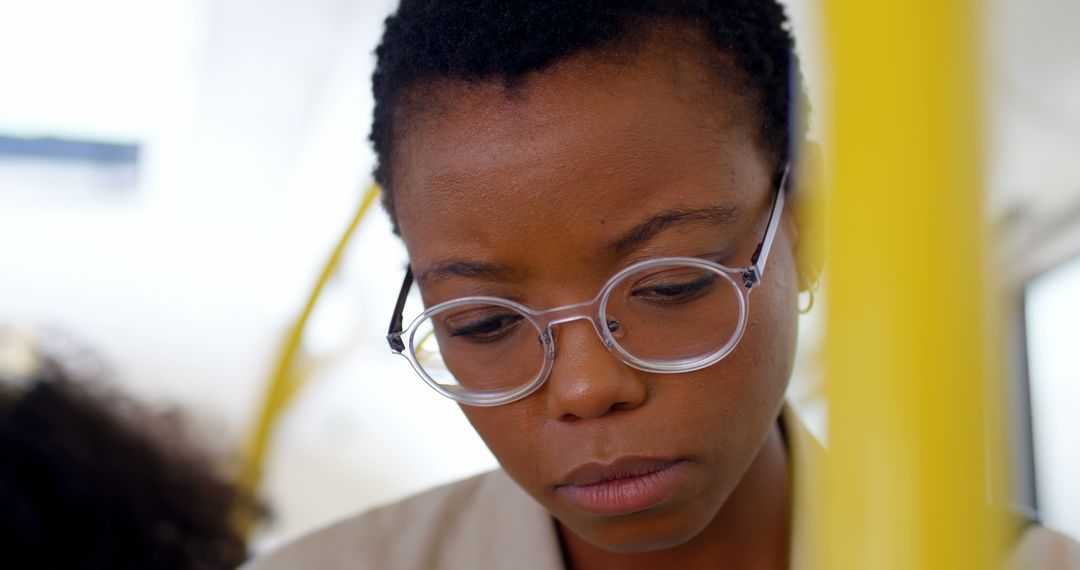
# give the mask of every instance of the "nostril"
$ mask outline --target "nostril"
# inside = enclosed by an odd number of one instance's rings
[[[560,417],[560,421],[567,423],[571,423],[579,421],[587,417],[597,417],[609,414],[615,412],[629,411],[635,409],[638,405],[628,401],[619,401],[604,409],[602,413],[584,415],[579,412],[569,412],[565,413]]]

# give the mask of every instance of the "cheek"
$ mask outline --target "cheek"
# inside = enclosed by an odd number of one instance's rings
[[[750,310],[746,333],[740,345],[733,354],[733,361],[746,372],[747,376],[770,388],[770,392],[783,396],[792,372],[798,328],[798,287],[793,256],[785,234],[781,233],[778,237],[761,285],[750,295]]]
[[[797,290],[793,261],[787,240],[780,234],[777,240],[762,283],[750,296],[748,323],[742,340],[729,356],[712,368],[694,374],[710,387],[697,390],[712,393],[710,416],[699,418],[698,422],[716,430],[718,445],[753,445],[756,440],[763,439],[780,408],[792,373],[798,327]],[[692,410],[701,408],[688,403],[684,409]]]
[[[523,486],[528,487],[532,481],[530,476],[547,472],[541,467],[549,462],[546,449],[542,444],[542,432],[545,419],[544,411],[540,405],[541,398],[529,397],[510,404],[490,408],[466,406],[462,406],[463,413],[504,469]]]

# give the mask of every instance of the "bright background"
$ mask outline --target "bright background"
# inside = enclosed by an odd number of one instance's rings
[[[133,171],[87,162],[46,160],[0,154],[0,323],[89,344],[111,362],[121,385],[152,405],[181,405],[211,445],[237,449],[245,440],[279,344],[336,239],[354,212],[374,161],[366,139],[372,106],[369,81],[382,22],[396,3],[389,0],[39,0],[0,0],[0,136],[47,136],[140,145],[140,161]],[[986,85],[988,213],[1002,240],[1002,274],[1019,327],[1010,347],[1030,362],[1031,388],[1018,367],[1018,410],[1031,398],[1033,446],[1021,446],[1020,462],[1030,455],[1038,462],[1033,484],[1043,519],[1080,537],[1080,413],[1080,244],[1080,34],[1080,4],[1069,0],[999,0],[986,3]],[[263,490],[277,517],[260,535],[266,545],[366,507],[493,467],[493,459],[455,406],[427,388],[382,340],[403,271],[404,255],[381,212],[372,213],[357,233],[341,271],[321,300],[304,344],[323,364],[281,424]],[[798,370],[791,397],[820,434],[826,408],[817,396],[819,327],[813,316],[804,320]],[[815,107],[822,113],[825,70],[819,53],[824,36],[811,1],[789,0]]]

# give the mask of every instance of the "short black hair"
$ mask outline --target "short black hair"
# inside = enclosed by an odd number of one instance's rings
[[[788,160],[793,136],[798,142],[805,138],[809,103],[801,84],[801,72],[787,16],[777,0],[402,0],[397,12],[386,20],[382,41],[376,52],[377,62],[373,78],[375,107],[371,138],[377,157],[375,180],[384,188],[384,204],[396,228],[392,197],[391,162],[396,133],[395,114],[409,90],[442,79],[456,79],[470,82],[500,80],[510,86],[534,72],[581,53],[601,50],[632,38],[642,26],[665,19],[695,26],[707,32],[716,53],[732,57],[746,84],[754,93],[761,124],[762,141],[777,160],[776,170]]]

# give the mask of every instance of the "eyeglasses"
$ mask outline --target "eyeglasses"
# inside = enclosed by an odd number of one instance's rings
[[[407,269],[387,337],[391,351],[406,357],[419,376],[438,392],[465,405],[498,406],[526,397],[545,383],[556,357],[553,326],[577,320],[589,320],[603,344],[629,366],[651,373],[691,372],[711,366],[731,353],[742,337],[747,324],[749,293],[760,284],[783,209],[789,167],[785,167],[774,197],[766,231],[747,267],[731,268],[703,258],[665,257],[635,263],[615,273],[591,301],[539,310],[499,297],[473,296],[446,301],[430,307],[403,330],[403,310],[413,279],[411,268]]]

